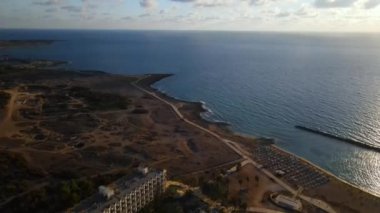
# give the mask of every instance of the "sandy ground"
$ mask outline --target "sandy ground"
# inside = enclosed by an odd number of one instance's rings
[[[4,115],[2,116],[2,120],[0,120],[0,137],[9,136],[15,131],[15,126],[13,120],[13,112],[17,110],[16,99],[17,101],[18,92],[18,88],[14,88],[14,89],[4,91],[11,95],[11,97],[8,104],[5,108],[4,111]]]
[[[309,193],[314,196],[322,199],[328,202],[340,212],[348,213],[361,212],[369,212],[373,213],[380,212],[380,199],[358,189],[351,187],[346,184],[336,180],[332,180],[329,184],[323,186],[316,189]]]

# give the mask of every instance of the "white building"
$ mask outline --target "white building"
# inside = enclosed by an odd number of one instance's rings
[[[75,207],[73,208],[73,212],[104,213],[135,213],[141,210],[148,204],[153,201],[156,197],[161,195],[164,191],[167,178],[166,175],[166,170],[158,172],[151,172],[141,177],[134,177],[133,179],[127,180],[123,178],[114,183],[113,191],[102,189],[101,193],[95,195],[83,201]],[[113,192],[115,193],[108,199],[109,192]]]
[[[294,210],[300,212],[302,211],[302,204],[300,200],[298,199],[275,193],[270,196],[271,200],[277,205],[287,209]]]
[[[108,187],[104,186],[100,186],[98,189],[100,194],[106,198],[109,199],[114,195],[114,190]]]

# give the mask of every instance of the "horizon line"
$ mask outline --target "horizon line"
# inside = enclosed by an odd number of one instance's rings
[[[186,32],[228,32],[235,33],[233,32],[240,33],[269,33],[298,34],[296,33],[304,34],[302,33],[309,34],[309,33],[316,34],[372,34],[380,34],[380,31],[330,31],[324,30],[314,31],[312,30],[308,31],[286,30],[229,30],[225,30],[219,29],[221,30],[211,29],[132,29],[134,28],[129,29],[115,28],[116,29],[106,28],[81,28],[83,29],[77,28],[1,28],[0,26],[0,30],[30,30],[51,31],[55,30],[60,31],[151,31]]]

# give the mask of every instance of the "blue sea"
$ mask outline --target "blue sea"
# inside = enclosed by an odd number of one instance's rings
[[[224,32],[126,31],[88,31],[0,30],[0,39],[53,39],[59,41],[52,45],[30,48],[0,49],[0,53],[25,58],[66,60],[71,62],[70,67],[79,69],[102,70],[118,74],[172,73],[176,75],[156,83],[155,87],[170,95],[184,100],[203,101],[211,111],[203,115],[210,120],[230,122],[232,130],[245,134],[275,138],[277,145],[322,167],[349,182],[375,194],[380,194],[380,153],[294,128],[296,124],[320,130],[380,147],[380,34],[328,34],[294,33]]]

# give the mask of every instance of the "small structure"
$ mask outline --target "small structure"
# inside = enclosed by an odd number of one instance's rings
[[[276,176],[281,177],[285,175],[287,173],[285,171],[278,169],[280,170],[276,170],[275,172]]]
[[[238,168],[236,165],[232,167],[233,168],[228,169],[226,173],[229,175],[230,174],[237,172]]]
[[[295,198],[289,197],[281,194],[275,193],[274,193],[270,195],[270,197],[271,201],[277,205],[286,209],[292,210],[294,211],[301,212],[302,210],[302,204],[300,200]]]
[[[144,175],[148,174],[149,170],[149,168],[145,166],[139,166],[137,170],[142,174]]]
[[[114,194],[114,190],[108,187],[104,186],[99,186],[99,189],[98,187],[99,194],[100,194],[106,198],[108,201]]]

